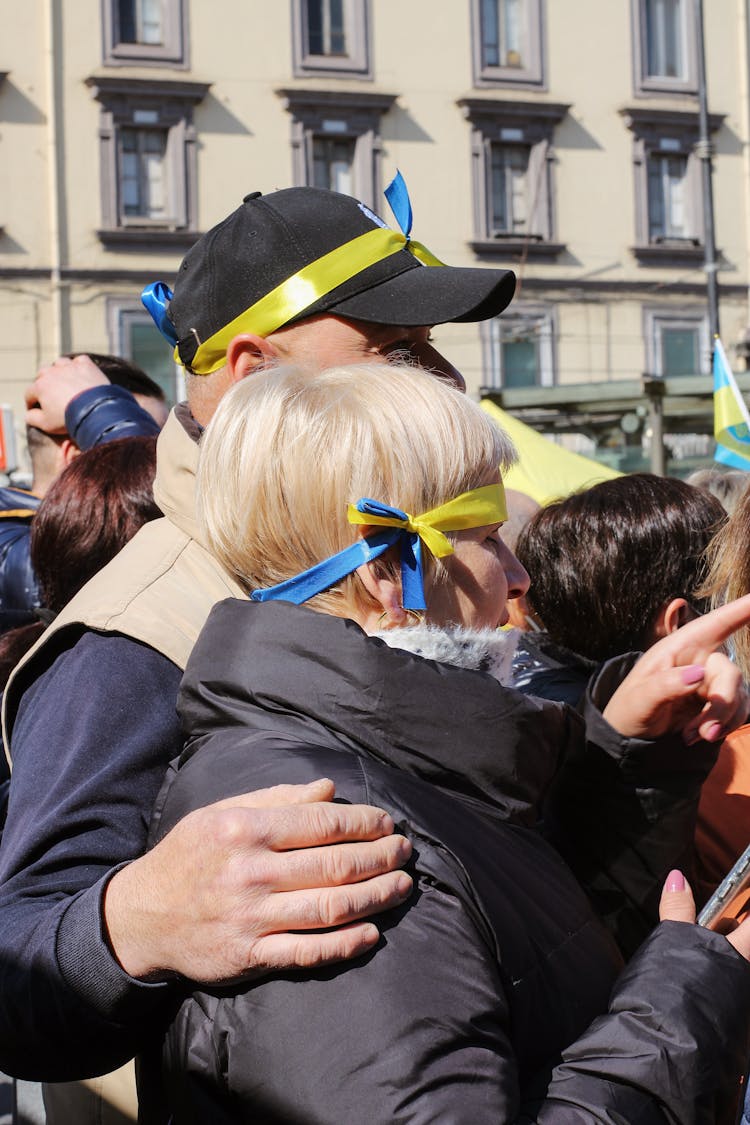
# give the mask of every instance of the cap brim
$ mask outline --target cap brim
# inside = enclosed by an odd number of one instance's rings
[[[403,326],[434,325],[451,322],[472,322],[488,319],[501,313],[511,301],[515,288],[515,275],[512,271],[478,268],[420,266],[398,274],[363,292],[329,305],[327,312],[367,322]]]

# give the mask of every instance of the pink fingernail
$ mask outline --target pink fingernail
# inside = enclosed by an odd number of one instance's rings
[[[680,892],[686,890],[686,883],[683,873],[678,869],[673,869],[667,877],[665,890],[669,892]]]
[[[706,741],[710,742],[719,740],[723,734],[723,726],[718,722],[714,722],[709,727],[704,737]]]
[[[694,665],[692,666],[687,666],[681,669],[681,674],[683,681],[686,685],[691,685],[699,683],[704,677],[705,671],[702,666]]]

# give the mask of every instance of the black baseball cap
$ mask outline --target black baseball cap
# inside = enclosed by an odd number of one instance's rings
[[[319,188],[303,187],[280,190],[264,196],[257,192],[250,193],[233,213],[199,239],[184,258],[178,273],[168,311],[177,336],[177,347],[182,362],[189,368],[198,346],[303,268],[359,236],[386,224],[362,203],[349,196]],[[320,298],[285,323],[324,313],[385,325],[416,326],[485,320],[500,313],[510,302],[516,285],[514,272],[500,269],[424,266],[406,246],[371,265]]]

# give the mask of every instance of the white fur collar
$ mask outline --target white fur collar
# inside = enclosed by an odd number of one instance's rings
[[[391,647],[401,649],[422,657],[463,668],[486,672],[506,686],[511,683],[511,665],[518,641],[518,632],[515,628],[506,632],[499,630],[475,630],[458,627],[446,628],[424,625],[385,630],[373,634]]]

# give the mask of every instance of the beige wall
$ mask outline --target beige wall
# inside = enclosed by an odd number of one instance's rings
[[[0,92],[0,309],[0,397],[21,413],[23,388],[39,362],[53,357],[59,335],[74,348],[110,348],[106,298],[137,296],[142,280],[172,276],[183,252],[105,249],[96,234],[100,221],[99,105],[84,79],[100,73],[211,82],[210,94],[195,110],[199,227],[206,230],[252,190],[271,191],[291,183],[290,117],[274,91],[280,87],[378,91],[399,95],[382,125],[383,183],[399,166],[407,177],[415,212],[414,235],[451,264],[474,264],[470,128],[455,101],[466,96],[564,102],[572,107],[555,132],[555,191],[558,234],[568,249],[556,261],[521,265],[522,299],[555,306],[558,383],[638,378],[647,365],[643,335],[643,304],[700,305],[700,292],[684,297],[670,290],[675,282],[703,285],[701,267],[640,266],[631,251],[635,238],[632,136],[618,111],[638,102],[633,92],[631,0],[545,0],[546,90],[473,89],[469,0],[376,0],[371,4],[374,81],[292,77],[291,4],[254,0],[189,0],[189,67],[185,70],[144,66],[108,68],[102,64],[101,0],[28,0],[23,4],[0,0],[0,70],[9,72]],[[719,0],[705,5],[709,109],[727,116],[716,142],[714,185],[718,244],[724,255],[720,283],[737,287],[722,303],[723,336],[730,350],[747,327],[748,237],[747,74],[743,0]],[[479,330],[470,324],[440,327],[436,336],[464,371],[473,394],[485,381]],[[61,266],[93,272],[91,278],[63,285],[61,328],[56,326],[56,303],[49,277],[37,275],[55,264],[55,215],[58,219]],[[52,206],[51,125],[57,121],[60,159],[59,207]],[[654,98],[659,107],[694,108],[695,100]],[[56,12],[54,67],[47,54],[51,11]],[[595,280],[620,287],[584,290],[581,284]],[[50,76],[54,69],[57,97],[50,99]]]

